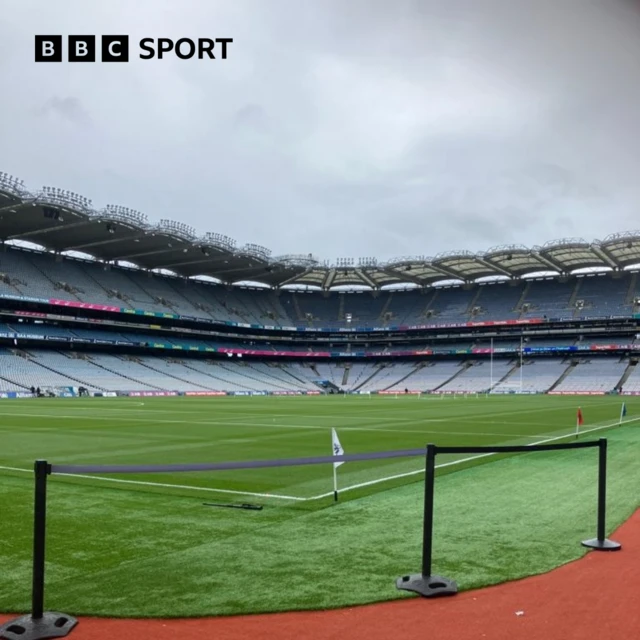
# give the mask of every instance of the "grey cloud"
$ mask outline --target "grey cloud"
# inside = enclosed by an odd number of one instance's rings
[[[61,98],[53,96],[43,105],[37,110],[38,114],[44,116],[52,115],[57,118],[79,125],[88,125],[91,121],[90,115],[83,105],[82,101],[76,97],[69,97]]]
[[[63,12],[43,0],[12,3],[0,28],[0,43],[12,42],[8,63],[0,67],[2,86],[16,86],[0,100],[0,167],[27,180],[30,185],[53,184],[79,191],[101,205],[109,201],[144,211],[152,219],[177,218],[203,231],[215,231],[272,248],[275,253],[315,253],[322,257],[427,254],[465,248],[478,250],[502,243],[535,244],[572,234],[591,238],[634,227],[639,204],[640,87],[637,83],[640,12],[626,0],[373,0],[311,2],[247,0],[235,3],[157,0],[100,4],[66,0]],[[134,42],[144,36],[234,37],[227,61],[168,60],[145,62],[134,57],[128,65],[37,65],[31,62],[33,33],[128,32]]]

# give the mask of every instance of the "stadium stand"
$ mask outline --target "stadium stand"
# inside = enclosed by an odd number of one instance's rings
[[[636,394],[640,393],[640,370],[636,364],[634,362],[630,363],[630,364],[627,372],[629,376],[625,380],[621,380],[621,385],[624,391],[627,392]]]
[[[566,377],[553,389],[557,392],[610,392],[618,386],[629,363],[625,360],[610,358],[600,358],[592,360],[584,358],[573,363]]]
[[[229,287],[146,272],[130,268],[103,265],[99,263],[5,246],[5,251],[0,253],[0,294],[101,304],[147,311],[157,311],[216,320],[280,326],[384,326],[390,323],[407,324],[463,322],[476,320],[491,321],[555,316],[584,317],[631,313],[637,292],[635,276],[624,273],[615,278],[606,275],[576,278],[564,282],[548,278],[527,282],[474,285],[470,287],[436,287],[425,294],[421,291],[328,293],[275,291],[245,287]]]
[[[308,253],[274,257],[260,245],[237,246],[234,240],[215,233],[200,236],[186,225],[169,221],[151,223],[141,214],[117,206],[95,211],[89,201],[49,187],[33,193],[6,173],[0,173],[0,195],[4,206],[0,228],[0,395],[36,386],[56,388],[84,386],[95,392],[340,392],[479,392],[572,393],[609,393],[621,385],[631,394],[640,388],[635,362],[639,296],[640,233],[615,234],[593,242],[572,238],[529,249],[521,246],[498,247],[478,254],[465,251],[440,254],[434,258],[404,257],[382,262],[372,259],[323,262]],[[520,369],[519,346],[523,345],[525,361]],[[494,354],[491,365],[488,352],[493,344]]]
[[[523,362],[522,379],[522,385],[520,388],[520,372],[519,367],[512,370],[509,375],[495,385],[492,391],[494,393],[502,393],[511,392],[517,389],[525,393],[544,393],[550,390],[558,381],[568,369],[569,364],[564,362],[562,358],[545,358],[540,360],[526,359]]]
[[[421,366],[417,366],[406,379],[389,387],[389,390],[397,391],[399,392],[406,388],[413,391],[417,391],[428,392],[436,390],[448,381],[454,376],[462,371],[463,365],[459,362],[430,362]]]
[[[495,360],[492,367],[488,362],[476,362],[478,361],[467,362],[467,367],[456,376],[441,387],[439,391],[445,393],[455,393],[488,392],[492,387],[492,381],[494,385],[501,380],[516,366],[515,362],[508,360]]]

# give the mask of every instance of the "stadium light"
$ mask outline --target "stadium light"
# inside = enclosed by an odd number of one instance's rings
[[[17,195],[21,196],[27,193],[24,185],[24,181],[17,178],[6,172],[0,172],[0,187]]]
[[[184,223],[166,219],[161,219],[159,225],[162,230],[180,238],[190,241],[195,241],[197,237],[194,228]]]
[[[236,251],[237,254],[255,257],[262,260],[268,261],[272,251],[264,247],[256,244],[249,243],[244,245]]]
[[[236,245],[236,241],[229,237],[218,233],[208,232],[204,234],[203,240],[204,244],[216,247],[223,250],[228,251],[233,251]]]
[[[106,215],[111,218],[121,220],[137,226],[147,226],[147,219],[146,215],[140,212],[123,206],[107,204],[105,208]]]
[[[304,268],[314,267],[320,265],[320,259],[312,255],[314,254],[287,254],[279,256],[273,258],[273,262],[281,264],[288,267],[306,267]]]

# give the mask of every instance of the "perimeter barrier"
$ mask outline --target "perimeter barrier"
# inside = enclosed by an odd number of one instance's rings
[[[81,475],[92,473],[106,474],[139,473],[175,473],[250,469],[327,464],[421,456],[425,455],[425,448],[369,453],[272,460],[214,463],[147,465],[56,465],[43,460],[36,461],[34,467],[35,482],[31,613],[0,626],[0,638],[8,640],[41,640],[69,635],[78,622],[73,616],[57,612],[45,612],[44,607],[45,579],[45,555],[48,477],[52,474]],[[442,447],[428,443],[426,450],[422,568],[419,574],[404,576],[396,581],[396,588],[415,592],[426,597],[457,594],[457,583],[447,578],[432,575],[433,513],[435,486],[436,454],[501,454],[591,448],[599,448],[597,524],[597,538],[581,542],[584,546],[599,550],[615,550],[620,548],[620,544],[605,538],[607,440],[603,438],[598,440],[572,443],[509,446]]]

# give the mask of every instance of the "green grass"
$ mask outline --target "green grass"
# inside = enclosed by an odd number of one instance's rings
[[[331,502],[332,479],[330,465],[226,472],[114,476],[115,482],[98,478],[51,477],[49,494],[47,608],[71,613],[117,616],[187,616],[334,607],[405,597],[393,587],[396,576],[419,570],[422,499],[422,458],[345,464],[338,470],[340,487],[364,486],[342,493],[339,505]],[[527,443],[570,434],[575,427],[576,407],[581,404],[587,429],[616,423],[622,400],[615,398],[507,397],[437,398],[348,397],[115,399],[8,401],[0,405],[0,513],[2,517],[0,611],[25,611],[29,605],[33,479],[29,473],[6,469],[30,469],[36,457],[67,464],[160,463],[243,460],[330,454],[330,428],[336,426],[346,453],[418,447],[430,442],[453,445]],[[486,458],[443,469],[436,486],[434,572],[456,579],[463,590],[542,572],[581,556],[580,540],[595,535],[597,455],[595,449]],[[609,438],[609,530],[617,526],[638,507],[640,420],[623,427],[592,432],[582,438]],[[252,502],[266,505],[262,512],[202,507],[205,502]],[[640,415],[640,400],[627,399],[628,420]],[[437,463],[453,462],[453,456],[440,456]],[[267,498],[254,494],[276,494],[287,498]]]

